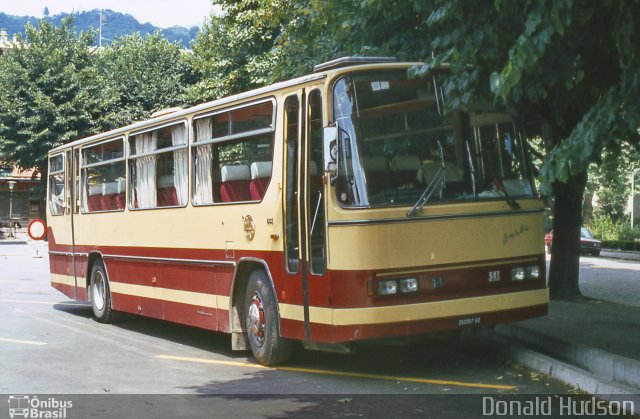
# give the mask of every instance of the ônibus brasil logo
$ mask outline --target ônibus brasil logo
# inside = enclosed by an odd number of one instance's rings
[[[62,419],[66,418],[68,409],[73,408],[73,402],[68,400],[59,400],[53,397],[49,397],[45,399],[41,400],[37,396],[19,395],[11,395],[8,400],[9,408],[9,414],[11,418],[21,417],[24,418],[41,418]]]

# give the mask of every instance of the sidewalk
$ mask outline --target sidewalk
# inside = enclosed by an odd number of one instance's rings
[[[24,244],[27,244],[27,240],[30,240],[27,235],[26,228],[17,229],[15,233],[15,237],[8,237],[8,230],[4,229],[0,232],[0,245]]]
[[[526,366],[578,387],[582,390],[606,398],[614,394],[640,395],[640,308],[595,300],[584,299],[576,302],[560,301],[550,301],[548,316],[515,323],[497,326],[493,337],[504,341],[509,347],[509,355]]]

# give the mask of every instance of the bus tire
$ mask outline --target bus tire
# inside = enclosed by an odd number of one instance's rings
[[[116,320],[116,313],[111,306],[111,298],[108,279],[103,261],[101,259],[97,259],[93,265],[90,277],[90,285],[89,289],[94,317],[95,320],[101,323],[111,323]]]
[[[246,327],[250,346],[254,356],[259,363],[266,366],[281,364],[290,358],[292,351],[292,342],[280,336],[278,316],[275,295],[265,271],[255,270],[250,274],[246,289],[245,302]]]

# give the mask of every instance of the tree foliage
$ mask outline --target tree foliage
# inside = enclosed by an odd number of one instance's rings
[[[214,4],[220,6],[224,12],[221,16],[212,16],[192,45],[194,51],[192,65],[200,71],[201,81],[191,89],[190,98],[194,101],[208,100],[298,76],[310,73],[314,65],[331,59],[349,55],[392,55],[406,59],[426,56],[428,49],[425,35],[426,19],[429,10],[423,2],[390,2],[379,0],[301,0],[297,1],[279,0],[214,0]]]
[[[192,82],[193,75],[178,44],[167,41],[159,32],[143,37],[139,33],[116,39],[113,43],[97,54],[97,68],[101,76],[101,83],[103,87],[103,94],[109,101],[106,116],[111,127],[122,126],[137,120],[148,118],[152,112],[161,109],[182,105],[186,85]]]
[[[59,28],[42,19],[37,26],[26,25],[26,39],[20,38],[17,47],[7,51],[0,61],[0,111],[0,153],[6,154],[17,164],[25,168],[38,167],[41,173],[46,173],[46,154],[52,148],[83,136],[98,132],[104,128],[104,111],[106,104],[100,90],[99,75],[94,64],[95,59],[89,48],[95,38],[93,33],[82,33],[77,37],[73,29],[73,18],[63,20]]]
[[[428,20],[437,36],[432,42],[436,56],[417,70],[418,75],[445,61],[452,63],[455,76],[450,79],[449,90],[464,93],[472,86],[488,82],[495,99],[516,109],[528,118],[534,118],[549,124],[553,132],[550,154],[542,169],[541,178],[544,192],[551,193],[554,182],[566,183],[569,177],[584,172],[591,161],[598,161],[603,149],[622,139],[638,145],[640,121],[640,76],[636,70],[640,61],[637,49],[639,42],[640,2],[558,0],[513,2],[498,0],[491,2],[440,1]],[[463,70],[470,63],[476,68],[471,74]]]

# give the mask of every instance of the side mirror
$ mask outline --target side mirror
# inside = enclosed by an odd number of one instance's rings
[[[324,171],[334,176],[337,174],[338,146],[338,126],[330,126],[324,128],[323,135],[323,149]]]

